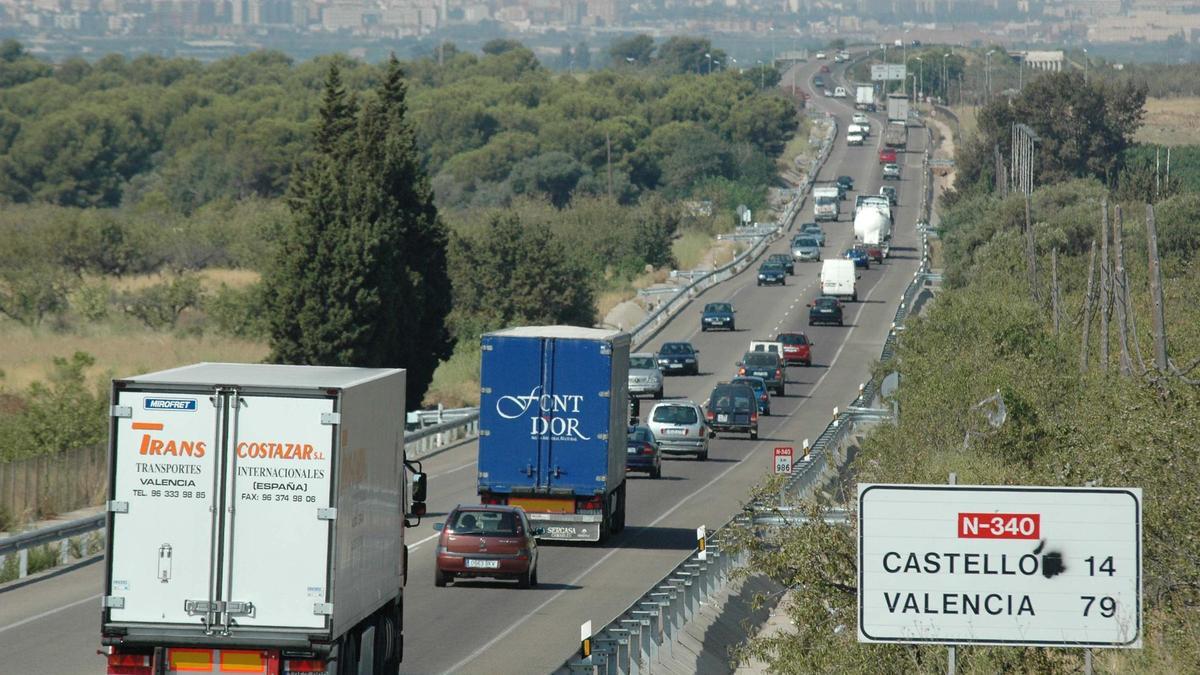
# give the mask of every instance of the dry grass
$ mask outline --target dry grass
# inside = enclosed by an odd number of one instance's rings
[[[1135,140],[1140,143],[1167,146],[1194,145],[1200,144],[1200,97],[1181,97],[1168,99],[1148,98],[1146,101],[1144,123],[1135,136]]]
[[[959,120],[959,129],[960,137],[964,138],[974,134],[978,129],[976,115],[978,110],[977,106],[964,105],[966,106],[951,106],[951,111],[955,113]]]
[[[715,243],[715,239],[707,234],[693,230],[686,230],[672,244],[672,252],[680,270],[687,270],[695,269],[705,262],[708,253]]]
[[[202,289],[206,292],[216,291],[223,284],[235,288],[241,288],[251,285],[260,279],[260,274],[256,271],[241,269],[214,268],[201,271],[197,274],[201,281]],[[113,291],[122,292],[142,290],[168,280],[170,276],[159,274],[145,274],[120,277],[106,277],[93,276],[85,278],[85,283],[90,284],[106,283]]]
[[[53,357],[68,357],[76,351],[88,352],[97,360],[92,374],[99,379],[109,375],[126,376],[202,361],[259,362],[268,355],[267,344],[220,336],[184,337],[132,327],[117,328],[106,325],[89,326],[75,333],[58,333],[44,328],[32,329],[4,320],[0,325],[0,370],[4,375],[0,386],[10,390],[22,390],[34,381],[45,380],[52,367]]]

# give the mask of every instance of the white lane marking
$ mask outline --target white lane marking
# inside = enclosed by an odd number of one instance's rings
[[[448,673],[459,670],[485,653],[495,645],[555,601],[570,589],[564,588],[556,592],[549,598],[472,653],[449,668]],[[705,491],[756,453],[752,450],[712,479],[702,487],[687,495],[649,524],[638,528],[631,540],[644,531],[657,525],[691,499]],[[813,385],[811,391],[815,391],[834,368],[851,335],[858,326],[858,318],[871,294],[879,284],[875,284],[865,296],[856,313],[854,325],[849,329],[827,368]],[[566,583],[570,586],[575,586],[597,568],[615,554],[626,549],[622,547],[612,549],[574,578]],[[781,418],[781,423],[791,418],[811,399],[806,397],[789,413]],[[760,441],[754,448],[763,447],[767,441]]]
[[[448,475],[469,467],[473,466],[477,463],[473,461],[468,463],[452,469],[439,473],[430,475],[429,477],[432,478]]]
[[[429,536],[424,538],[417,542],[413,544],[408,546],[410,551],[414,550],[418,547],[427,542],[440,536],[441,532],[436,532]]]
[[[47,617],[62,611],[70,609],[85,603],[92,602],[100,598],[103,594],[95,594],[76,601],[38,614],[8,625],[0,627],[0,634],[5,632]]]

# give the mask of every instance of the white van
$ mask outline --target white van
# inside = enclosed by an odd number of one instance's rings
[[[847,134],[857,134],[865,137],[869,135],[869,125],[864,125],[855,123],[849,125],[847,129]]]
[[[836,87],[834,91],[834,98],[846,98],[848,95],[847,90],[843,87]]]
[[[775,354],[781,358],[783,357],[783,346],[781,342],[770,340],[751,340],[749,351],[754,352],[770,352]]]
[[[848,298],[853,301],[857,301],[856,281],[857,277],[854,261],[846,259],[829,259],[824,262],[820,273],[821,291],[822,295],[832,296],[840,298]]]

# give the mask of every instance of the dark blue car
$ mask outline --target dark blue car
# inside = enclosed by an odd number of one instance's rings
[[[768,262],[763,264],[758,270],[757,285],[786,285],[787,270],[780,265]]]
[[[868,270],[870,266],[870,257],[868,251],[863,247],[855,246],[845,251],[842,257],[854,261],[856,267],[861,267]]]
[[[660,367],[664,374],[688,374],[699,375],[698,358],[698,351],[689,342],[668,342],[663,344],[658,353],[657,360]]]
[[[735,330],[735,325],[734,310],[731,303],[723,302],[713,302],[705,305],[702,314],[701,325],[702,333],[711,329],[726,329],[731,331]]]
[[[657,479],[661,477],[661,451],[658,443],[652,431],[647,426],[636,426],[629,429],[627,435],[626,471],[641,471],[649,473],[650,477]]]

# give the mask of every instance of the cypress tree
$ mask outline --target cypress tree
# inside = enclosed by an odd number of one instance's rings
[[[315,155],[293,181],[289,204],[296,222],[267,278],[270,313],[272,357],[275,362],[376,367],[405,367],[408,371],[408,405],[418,406],[439,359],[449,356],[449,339],[445,324],[450,302],[450,284],[446,269],[447,233],[435,209],[407,115],[406,88],[399,62],[392,56],[376,96],[365,103],[358,114],[342,88],[336,66],[331,67],[320,112]]]

